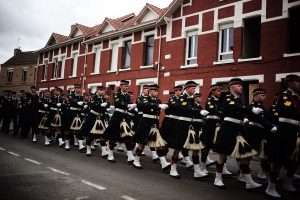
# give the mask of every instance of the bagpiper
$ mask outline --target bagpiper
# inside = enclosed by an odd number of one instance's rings
[[[300,91],[300,77],[297,75],[291,74],[285,77],[285,85],[287,89],[281,93],[277,100],[276,107],[278,114],[278,131],[272,139],[272,143],[269,156],[272,163],[268,186],[266,190],[266,194],[270,196],[280,198],[281,194],[278,193],[276,189],[276,184],[280,169],[283,165],[287,171],[287,178],[285,181],[283,186],[285,190],[291,192],[297,191],[292,182],[295,173],[299,164],[300,158],[300,117],[300,99],[299,95]]]
[[[128,93],[129,89],[129,81],[125,80],[120,81],[120,86],[119,91],[115,94],[114,98],[115,102],[114,101],[115,111],[104,134],[106,139],[109,140],[108,156],[107,159],[110,162],[115,162],[114,156],[113,154],[113,150],[116,144],[116,142],[125,143],[127,150],[127,162],[131,164],[134,160],[133,150],[134,146],[131,140],[134,133],[130,127],[130,118],[128,114],[127,115],[128,109],[132,110],[136,108],[136,104],[132,103],[130,96]]]
[[[240,169],[244,175],[246,183],[246,189],[252,189],[256,188],[261,187],[261,185],[253,181],[250,172],[249,164],[249,160],[253,156],[257,154],[257,152],[251,148],[249,144],[245,140],[242,136],[244,129],[243,124],[249,120],[244,119],[246,110],[244,106],[240,97],[243,93],[242,80],[238,78],[234,78],[229,81],[229,89],[230,93],[226,97],[222,104],[224,119],[221,125],[218,135],[216,144],[214,150],[220,155],[216,164],[216,174],[214,182],[214,185],[223,189],[225,186],[222,179],[222,174],[224,163],[226,164],[227,156],[230,155],[238,160]]]
[[[149,97],[145,98],[138,102],[138,106],[143,112],[142,118],[140,119],[137,131],[134,137],[134,141],[139,144],[138,145],[133,165],[136,168],[141,169],[143,168],[140,162],[142,152],[143,152],[145,145],[147,145],[151,148],[156,148],[160,149],[165,147],[166,143],[162,138],[159,131],[159,122],[160,110],[164,110],[168,107],[167,104],[162,104],[158,96],[158,90],[159,88],[157,84],[149,86]],[[170,163],[166,161],[165,155],[158,155],[161,163],[162,170],[166,170],[170,167]]]

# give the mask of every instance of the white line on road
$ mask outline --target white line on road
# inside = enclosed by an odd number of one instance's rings
[[[100,190],[105,190],[106,188],[102,186],[95,184],[85,180],[81,180],[82,182],[83,183],[90,186]]]
[[[46,167],[49,169],[53,171],[54,172],[59,173],[64,175],[68,175],[66,176],[70,175],[70,174],[56,169],[51,167]]]
[[[9,151],[8,153],[15,156],[19,157],[20,155],[13,152],[11,152]]]
[[[124,199],[127,200],[135,200],[135,199],[127,195],[124,195],[120,197]]]
[[[1,147],[0,148],[1,151],[4,151],[7,150]]]
[[[89,197],[87,196],[83,196],[81,197],[77,197],[76,200],[80,200],[89,199]]]
[[[39,162],[28,158],[23,158],[27,161],[38,165],[43,164]]]

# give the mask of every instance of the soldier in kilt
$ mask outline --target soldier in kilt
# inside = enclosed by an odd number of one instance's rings
[[[62,114],[61,112],[62,122],[62,132],[65,138],[65,150],[68,151],[70,150],[70,143],[69,132],[69,128],[67,127],[68,123],[68,115],[70,108],[69,96],[66,94],[62,94],[61,96],[63,100],[63,103],[61,108]]]
[[[102,153],[101,155],[104,159],[108,154],[106,146],[106,141],[103,137],[104,132],[108,125],[108,123],[107,118],[105,114],[106,110],[109,106],[109,105],[108,101],[104,98],[105,92],[105,87],[101,86],[97,86],[97,90],[95,94],[93,96],[90,103],[90,109],[89,113],[81,130],[81,134],[86,136],[86,145],[87,149],[86,154],[87,156],[91,156],[91,147],[94,140],[99,138],[100,140],[101,147]]]
[[[47,131],[50,127],[47,125],[47,121],[49,116],[49,112],[51,99],[51,93],[48,91],[44,91],[43,95],[39,100],[38,113],[37,122],[38,132],[45,136],[47,132]],[[35,133],[32,140],[33,142],[37,142],[37,136]]]
[[[269,184],[266,190],[266,194],[272,197],[281,197],[281,195],[277,192],[276,188],[276,184],[279,172],[283,165],[287,171],[287,178],[285,181],[283,186],[286,191],[291,192],[297,191],[292,182],[295,173],[299,165],[300,155],[300,99],[299,95],[300,91],[300,77],[297,75],[291,74],[285,77],[285,85],[288,89],[284,91],[280,95],[277,100],[276,108],[278,113],[279,118],[278,123],[278,130],[272,139],[272,144],[270,148],[269,158],[272,164],[269,180]]]
[[[86,148],[83,144],[83,139],[82,135],[78,134],[82,126],[83,117],[81,114],[84,104],[83,96],[81,94],[81,85],[77,84],[74,84],[74,90],[69,96],[70,109],[67,113],[67,117],[66,130],[67,131],[66,138],[67,140],[71,140],[70,139],[73,134],[74,140],[74,145],[78,147],[80,152],[83,152]]]
[[[62,126],[61,109],[63,103],[63,99],[61,98],[62,90],[61,88],[57,88],[57,87],[52,90],[53,95],[51,98],[49,105],[50,108],[49,115],[46,125],[46,127],[50,127],[50,129],[48,129],[45,138],[45,145],[48,146],[50,145],[50,141],[49,140],[52,136],[54,134],[58,140],[60,148],[61,146],[62,148],[64,144],[63,137],[61,129]]]
[[[176,124],[175,133],[175,137],[172,146],[174,148],[174,152],[172,158],[172,163],[170,172],[170,176],[176,178],[180,177],[177,171],[177,164],[179,152],[184,148],[193,151],[193,157],[192,155],[193,160],[194,172],[194,179],[199,179],[208,175],[200,170],[199,159],[199,152],[203,147],[200,141],[200,129],[202,125],[198,124],[203,122],[202,118],[208,114],[208,111],[204,110],[200,107],[196,105],[194,97],[195,91],[197,84],[193,81],[188,81],[185,85],[186,92],[179,98],[177,109],[178,114],[179,118]]]
[[[105,138],[109,141],[108,156],[107,160],[110,162],[115,162],[114,156],[113,154],[113,150],[116,144],[116,142],[125,143],[127,150],[127,155],[128,157],[127,162],[131,164],[134,160],[133,150],[134,146],[131,140],[134,133],[130,127],[130,120],[131,122],[130,116],[126,113],[128,113],[128,109],[132,110],[136,108],[136,104],[132,104],[130,96],[128,93],[129,87],[129,81],[123,79],[120,83],[120,90],[114,95],[115,101],[114,105],[115,107],[115,111],[104,134]]]
[[[143,115],[139,122],[138,128],[136,133],[134,137],[134,141],[139,144],[136,151],[135,159],[133,165],[135,168],[142,169],[142,166],[140,162],[142,152],[143,152],[145,145],[147,145],[151,148],[158,148],[158,155],[161,162],[161,166],[163,170],[169,169],[170,165],[166,160],[165,155],[160,153],[159,149],[163,149],[166,144],[162,138],[159,131],[159,117],[161,109],[164,110],[167,108],[167,104],[161,104],[161,100],[157,98],[159,86],[156,84],[149,86],[149,96],[138,102],[138,107],[143,111]]]
[[[243,123],[249,120],[244,120],[246,110],[244,106],[240,97],[242,93],[243,89],[242,84],[242,80],[238,78],[234,78],[229,81],[229,86],[230,94],[226,95],[226,97],[222,104],[223,111],[224,117],[224,121],[222,122],[215,147],[215,152],[219,153],[219,158],[216,164],[216,176],[214,181],[214,185],[218,187],[224,188],[225,186],[222,180],[222,174],[224,163],[226,163],[227,157],[229,155],[238,159],[239,165],[241,171],[244,175],[246,183],[246,189],[252,189],[260,187],[261,185],[253,181],[250,173],[249,162],[252,156],[256,155],[256,153],[244,139],[242,136],[244,128]]]

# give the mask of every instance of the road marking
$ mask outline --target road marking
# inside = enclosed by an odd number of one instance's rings
[[[80,197],[77,197],[76,200],[79,200],[90,199],[88,196],[84,196]]]
[[[82,182],[83,183],[90,186],[100,190],[105,190],[106,188],[102,186],[95,184],[85,180],[81,180]]]
[[[1,147],[0,148],[1,151],[4,151],[7,150]]]
[[[38,165],[43,164],[39,162],[28,158],[23,158],[27,161]]]
[[[9,151],[8,153],[15,156],[19,157],[20,155],[13,152],[11,152]]]
[[[46,167],[49,169],[53,171],[54,172],[59,173],[64,175],[68,175],[66,176],[70,175],[70,174],[56,169],[51,167]]]
[[[127,195],[124,195],[120,197],[124,199],[127,200],[135,200],[135,199]]]

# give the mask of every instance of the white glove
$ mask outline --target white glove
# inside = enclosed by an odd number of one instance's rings
[[[56,103],[57,107],[61,107],[61,103],[57,103],[57,105]]]
[[[260,108],[253,107],[252,110],[253,113],[255,114],[259,114],[264,111]]]
[[[88,105],[84,105],[84,109],[87,109],[88,107]]]
[[[246,117],[245,119],[244,117],[243,124],[247,124],[249,121]]]
[[[131,110],[135,109],[137,105],[135,104],[128,104],[129,111],[130,110]]]
[[[158,107],[163,110],[167,109],[168,107],[168,105],[166,104],[159,104]]]
[[[83,101],[79,101],[77,104],[80,106],[82,106],[84,102]]]
[[[101,103],[101,107],[106,107],[107,106],[107,102],[103,102],[105,103]]]
[[[200,113],[202,116],[206,116],[210,113],[206,110],[201,110]]]
[[[47,108],[48,106],[48,104],[44,104],[44,108]]]
[[[138,112],[138,108],[133,109],[136,111],[134,112]]]
[[[277,132],[277,127],[275,125],[271,130],[272,134],[273,133]]]

